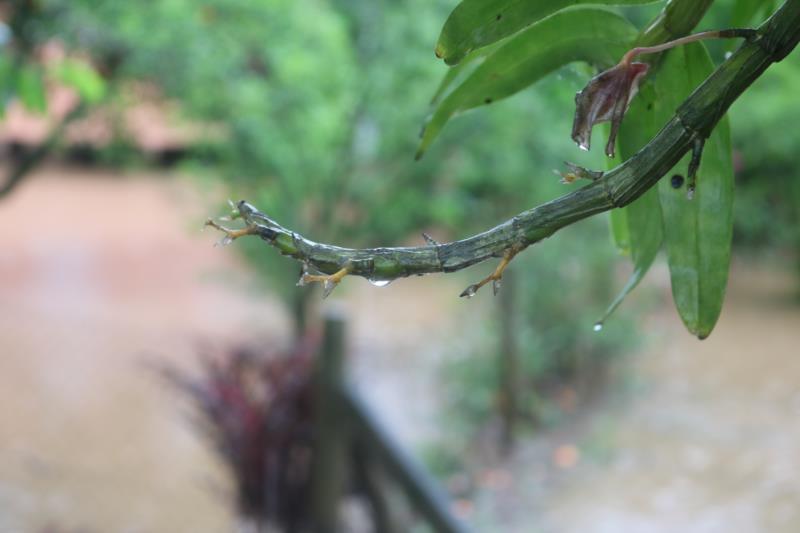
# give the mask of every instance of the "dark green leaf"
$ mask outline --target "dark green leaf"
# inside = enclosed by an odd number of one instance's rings
[[[505,43],[493,53],[457,87],[441,101],[434,111],[425,128],[417,154],[418,159],[439,133],[449,119],[457,113],[505,98],[529,86],[547,74],[564,65],[574,61],[585,61],[605,65],[614,64],[628,48],[636,35],[636,29],[624,18],[608,10],[597,8],[582,7],[560,12],[528,28]]]
[[[697,177],[697,190],[692,200],[687,199],[686,185],[676,189],[670,178],[674,173],[685,176],[689,159],[688,155],[659,185],[658,189],[664,217],[664,230],[671,276],[673,297],[680,315],[689,331],[702,339],[710,334],[720,314],[726,286],[730,261],[733,215],[733,177],[729,125],[725,117],[718,125],[706,143]],[[659,75],[657,105],[670,114],[677,106],[713,69],[713,64],[704,46],[700,44],[693,44],[668,53]]]
[[[486,46],[511,35],[569,6],[585,4],[628,5],[653,3],[653,0],[532,0],[464,0],[452,12],[445,23],[436,46],[436,55],[444,59],[446,63],[452,65],[458,63],[471,51]],[[568,32],[573,31],[569,28],[564,29]]]

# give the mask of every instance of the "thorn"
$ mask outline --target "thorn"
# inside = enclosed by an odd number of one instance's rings
[[[426,232],[422,232],[422,236],[425,241],[428,245],[435,246],[439,246],[440,244],[428,234]]]
[[[303,273],[297,284],[299,286],[303,286],[309,283],[316,282],[322,283],[323,287],[323,299],[328,297],[345,276],[347,276],[350,272],[352,267],[349,264],[344,267],[335,273],[330,275],[318,274],[309,274],[305,264]]]
[[[502,285],[502,276],[504,271],[510,262],[525,246],[517,244],[505,250],[501,260],[494,272],[479,282],[468,287],[459,296],[470,298],[474,296],[480,288],[492,280],[494,294],[497,295]]]
[[[687,197],[690,201],[694,196],[697,180],[697,172],[701,163],[703,148],[704,150],[705,139],[701,137],[696,137],[693,142],[692,154],[688,169],[687,180]]]
[[[235,229],[237,230],[227,228],[219,224],[212,219],[207,219],[204,225],[204,228],[209,226],[225,234],[223,238],[215,244],[218,246],[225,246],[231,243],[238,238],[243,236],[256,234],[258,230],[255,226],[250,226],[240,229]]]
[[[601,171],[595,171],[588,169],[567,161],[563,161],[568,170],[565,172],[554,170],[557,175],[561,176],[561,183],[566,184],[570,184],[579,179],[586,179],[591,181],[595,181],[601,178],[605,172]]]

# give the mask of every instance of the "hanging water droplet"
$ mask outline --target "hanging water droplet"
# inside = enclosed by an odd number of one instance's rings
[[[390,284],[393,280],[392,280],[391,280],[369,279],[368,281],[373,285],[377,287],[384,287]]]
[[[215,243],[215,246],[222,247],[226,246],[232,243],[234,239],[229,235],[225,235],[222,239]]]
[[[323,282],[323,299],[327,298],[333,291],[336,287],[337,283],[331,280],[328,279]]]
[[[693,187],[689,187],[687,190],[687,198],[688,200],[692,200],[694,198],[695,192],[695,188]]]
[[[494,295],[496,296],[499,292],[502,286],[502,279],[495,279],[492,284],[493,290]]]
[[[590,149],[588,144],[581,142],[577,144],[579,145],[578,146],[581,150],[586,151],[588,152],[589,150]]]
[[[471,285],[465,289],[460,295],[460,297],[463,297],[470,298],[474,297],[478,290],[476,285]]]
[[[593,327],[593,331],[598,332],[599,332],[603,329],[604,325],[603,322],[596,322]]]

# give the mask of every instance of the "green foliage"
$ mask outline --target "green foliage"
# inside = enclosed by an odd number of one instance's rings
[[[418,154],[423,152],[453,114],[511,95],[532,84],[559,65],[572,61],[612,65],[633,42],[636,32],[625,18],[590,7],[562,8],[575,2],[530,3],[499,0],[484,2],[464,0],[452,12],[443,29],[436,52],[450,64],[464,60],[445,76],[434,96],[435,110],[425,130]],[[654,261],[662,243],[666,243],[676,306],[689,331],[703,339],[712,331],[720,312],[727,281],[733,223],[732,164],[727,119],[723,119],[707,143],[699,171],[699,182],[695,200],[688,199],[684,188],[678,191],[666,180],[628,207],[611,213],[612,237],[620,251],[630,255],[634,268],[631,278],[607,311],[604,319],[642,279]],[[619,133],[619,160],[610,162],[612,167],[631,157],[650,140],[674,113],[678,105],[714,68],[703,46],[698,45],[667,54],[668,60],[655,62]],[[709,3],[670,2],[664,12],[640,39],[652,45],[669,37],[668,30],[680,27],[687,32],[706,10]],[[747,23],[771,6],[771,1],[737,0],[730,16],[733,21]],[[670,18],[680,18],[682,23],[658,30]],[[688,158],[674,171],[685,175]]]
[[[560,12],[533,25],[511,38],[504,44],[487,55],[484,61],[455,88],[440,101],[426,125],[417,154],[419,159],[452,115],[483,105],[488,105],[519,92],[558,68],[573,61],[583,61],[606,66],[613,64],[629,47],[636,34],[635,28],[623,18],[609,11],[596,8],[583,7]]]
[[[89,104],[95,104],[102,100],[105,95],[106,89],[106,83],[98,73],[89,65],[84,62],[68,59],[57,66],[56,70],[56,74],[59,80],[67,86],[74,88],[82,100]]]
[[[630,255],[634,270],[626,285],[612,302],[599,322],[601,324],[612,314],[625,298],[641,281],[653,263],[661,247],[663,235],[661,211],[657,191],[651,190],[629,206],[610,212],[612,236],[618,248],[625,253]],[[657,110],[655,106],[656,95],[652,84],[646,84],[641,90],[639,96],[633,103],[618,137],[618,156],[608,162],[610,168],[629,158],[645,145],[656,133],[663,122],[656,117]]]
[[[733,226],[733,173],[731,155],[730,133],[727,119],[723,118],[705,144],[698,173],[696,197],[692,201],[687,200],[684,188],[675,188],[668,179],[659,182],[658,191],[664,218],[665,239],[672,282],[673,298],[679,313],[689,331],[702,339],[709,335],[720,314],[726,286],[731,253],[731,241]],[[713,65],[704,47],[698,43],[668,53],[659,74],[657,106],[663,108],[662,115],[671,113],[695,87],[711,73]],[[688,155],[679,165],[675,172],[683,171],[688,165]]]
[[[41,113],[45,111],[47,107],[47,103],[42,70],[38,65],[31,64],[24,65],[16,71],[16,92],[27,109]]]
[[[611,5],[644,4],[655,0],[614,0],[610,1],[568,0],[552,0],[545,2],[535,2],[520,0],[463,0],[453,11],[448,18],[441,32],[436,48],[437,56],[443,58],[447,64],[452,65],[458,63],[470,52],[506,38],[543,19],[570,6],[584,4],[607,4]],[[580,35],[582,32],[566,25],[561,28],[565,35]],[[591,13],[585,12],[584,17],[589,17]],[[597,21],[599,26],[603,21]]]

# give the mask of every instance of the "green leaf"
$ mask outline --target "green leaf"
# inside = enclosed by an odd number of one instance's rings
[[[457,81],[462,81],[465,77],[482,63],[485,58],[496,50],[501,43],[496,44],[479,49],[470,53],[457,65],[448,68],[440,84],[432,97],[431,104],[436,104],[449,90]]]
[[[95,103],[99,101],[104,97],[106,90],[106,84],[102,77],[89,65],[83,62],[74,60],[67,59],[58,66],[57,74],[60,80],[77,91],[81,99],[89,103]]]
[[[663,243],[662,216],[658,193],[654,187],[630,205],[612,211],[612,234],[618,247],[630,253],[634,271],[626,284],[597,323],[602,324],[616,309],[630,292],[636,287],[650,269]],[[612,166],[631,157],[650,141],[666,119],[662,120],[654,103],[655,93],[651,82],[642,86],[640,93],[634,100],[619,131],[617,157],[608,164]]]
[[[609,222],[612,242],[621,254],[626,255],[630,255],[631,250],[630,239],[629,224],[627,216],[628,212],[626,208],[622,208],[609,211]]]
[[[581,7],[560,12],[530,27],[506,42],[489,56],[457,87],[450,92],[437,106],[425,127],[417,154],[419,159],[451,117],[457,113],[506,98],[529,86],[547,74],[564,65],[574,61],[584,61],[605,65],[614,64],[629,47],[636,35],[636,29],[624,18],[608,10],[597,8]]]
[[[42,113],[47,109],[47,102],[45,88],[41,68],[36,65],[25,65],[18,70],[17,75],[17,93],[23,104],[29,110]]]
[[[763,19],[774,10],[775,4],[774,0],[736,0],[732,10],[732,14],[731,27],[748,27],[759,17]]]
[[[733,177],[730,133],[727,119],[723,118],[706,142],[697,176],[697,190],[692,200],[687,200],[686,185],[675,189],[669,177],[674,174],[685,176],[689,160],[688,156],[657,186],[664,217],[664,229],[672,286],[673,298],[681,318],[690,332],[702,339],[709,335],[718,319],[724,298],[730,261],[733,220]],[[714,66],[703,44],[693,44],[668,53],[659,72],[657,105],[670,114],[712,71]]]
[[[567,7],[584,4],[630,5],[651,3],[655,0],[475,0],[463,0],[450,14],[443,27],[436,48],[436,55],[444,59],[447,64],[453,65],[459,62],[471,51],[486,46],[511,35]],[[565,28],[566,32],[572,32],[571,28]]]

